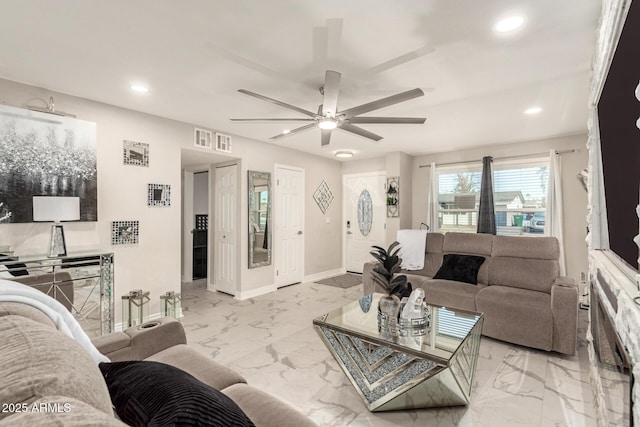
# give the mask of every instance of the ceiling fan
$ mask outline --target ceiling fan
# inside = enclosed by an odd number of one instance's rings
[[[359,116],[365,113],[413,99],[424,95],[423,91],[417,88],[341,111],[337,110],[341,73],[326,69],[324,85],[319,89],[324,98],[316,113],[240,88],[238,92],[269,102],[289,110],[295,111],[307,117],[303,118],[273,118],[251,119],[230,119],[236,122],[310,122],[302,126],[294,129],[286,133],[282,133],[270,138],[274,140],[301,132],[317,126],[321,129],[321,146],[329,146],[332,130],[338,129],[362,136],[377,142],[383,137],[355,125],[358,124],[423,124],[427,118],[393,117],[381,117]]]

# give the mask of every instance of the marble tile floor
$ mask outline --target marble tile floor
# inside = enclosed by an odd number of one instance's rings
[[[273,293],[242,301],[224,294],[207,291],[203,281],[182,284],[183,321],[189,344],[215,360],[236,370],[244,376],[249,384],[277,396],[307,415],[320,426],[481,426],[501,427],[526,426],[596,426],[591,387],[589,381],[585,333],[587,325],[586,311],[580,311],[579,350],[575,357],[524,348],[483,337],[470,406],[375,413],[369,412],[357,393],[312,328],[312,319],[330,310],[341,306],[362,296],[362,285],[346,289],[311,283],[304,283],[283,288]]]

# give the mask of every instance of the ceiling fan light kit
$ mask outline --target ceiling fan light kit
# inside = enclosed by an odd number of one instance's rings
[[[390,117],[361,117],[362,114],[410,100],[424,95],[423,91],[417,88],[344,110],[338,111],[338,101],[341,73],[326,69],[324,85],[320,88],[320,92],[323,96],[323,102],[319,107],[317,114],[299,107],[240,88],[238,92],[260,99],[306,116],[305,118],[291,118],[231,119],[231,121],[242,122],[309,122],[303,126],[283,132],[270,138],[274,140],[317,127],[321,130],[321,146],[327,146],[330,142],[332,130],[337,129],[361,136],[376,142],[383,138],[354,124],[421,124],[425,123],[426,118]]]
[[[353,152],[349,151],[338,151],[335,153],[335,157],[340,158],[349,158],[353,157]]]

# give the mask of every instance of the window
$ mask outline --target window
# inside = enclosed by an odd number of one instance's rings
[[[498,235],[544,235],[546,199],[548,182],[549,160],[545,158],[514,161],[494,161],[492,166],[493,174],[494,199],[497,231]],[[476,232],[481,180],[481,163],[438,168],[438,181],[439,223],[440,231]]]

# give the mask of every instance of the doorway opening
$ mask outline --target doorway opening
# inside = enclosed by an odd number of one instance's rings
[[[193,201],[194,227],[192,231],[193,235],[193,264],[192,279],[195,280],[207,278],[208,262],[208,234],[209,212],[209,171],[194,172]]]

